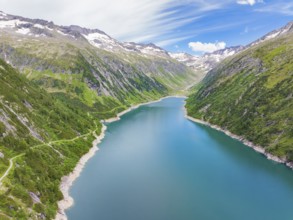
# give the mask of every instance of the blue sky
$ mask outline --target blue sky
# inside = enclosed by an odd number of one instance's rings
[[[220,49],[226,46],[244,45],[262,36],[270,31],[280,27],[293,20],[293,0],[287,0],[179,0],[82,0],[25,0],[0,0],[1,10],[7,13],[33,18],[40,18],[52,21],[57,24],[62,25],[69,25],[74,24],[91,28],[97,28],[104,31],[111,36],[122,41],[128,41],[148,43],[152,42],[170,51],[176,52],[187,52],[193,54],[200,54],[206,52],[210,52],[216,49]]]
[[[190,42],[215,43],[224,42],[226,46],[245,45],[275,29],[283,26],[290,21],[293,21],[293,1],[277,1],[279,0],[271,1],[266,0],[264,1],[256,2],[253,4],[237,4],[237,1],[230,1],[216,9],[201,13],[202,17],[177,29],[183,36],[189,36],[191,37],[169,45],[162,45],[167,49],[171,51],[184,51],[195,54],[201,53],[201,51],[194,51],[188,46]]]

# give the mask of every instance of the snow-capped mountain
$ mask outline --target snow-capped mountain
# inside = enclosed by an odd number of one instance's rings
[[[65,37],[77,39],[81,39],[83,38],[89,42],[93,46],[101,49],[113,52],[132,52],[139,53],[146,56],[148,55],[155,56],[165,57],[169,57],[168,53],[163,49],[153,44],[139,44],[131,42],[120,42],[106,34],[106,33],[97,29],[93,29],[83,28],[75,25],[67,26],[59,26],[54,24],[54,23],[39,19],[31,19],[25,18],[18,16],[10,15],[0,11],[0,30],[12,33],[20,34],[24,35],[28,37],[36,38],[43,37],[52,37],[58,35]]]
[[[122,54],[132,54],[147,57],[158,57],[170,59],[171,58],[175,59],[196,71],[207,72],[213,68],[224,59],[246,49],[256,45],[262,42],[292,31],[293,27],[293,22],[288,23],[287,25],[277,30],[271,32],[259,39],[246,46],[237,46],[225,48],[211,53],[207,53],[201,56],[196,56],[185,53],[169,53],[163,49],[153,44],[142,44],[131,42],[121,42],[111,37],[101,30],[84,28],[76,25],[66,26],[59,26],[51,22],[39,19],[30,19],[7,14],[3,12],[0,12],[0,36],[6,33],[10,35],[22,35],[26,38],[31,38],[35,40],[43,38],[65,38],[91,44],[93,47],[111,52]],[[20,41],[22,40],[16,37],[16,40]]]
[[[258,39],[255,41],[247,45],[246,48],[253,46],[254,46],[260,43],[277,37],[293,31],[293,21],[290,22],[285,26],[281,28],[270,32],[259,39]]]
[[[66,26],[60,26],[48,21],[37,19],[29,19],[0,12],[0,59],[3,59],[21,72],[29,73],[36,71],[40,73],[38,77],[47,84],[52,85],[48,82],[47,75],[43,73],[47,71],[57,76],[59,74],[82,75],[82,80],[90,90],[96,92],[101,96],[110,96],[123,101],[128,93],[137,94],[143,97],[153,93],[171,90],[178,88],[184,88],[192,82],[197,82],[197,73],[185,65],[171,58],[165,50],[153,44],[141,44],[129,42],[121,42],[111,37],[104,32],[97,29],[89,29],[74,25]]]
[[[178,61],[183,63],[197,71],[202,71],[206,72],[212,69],[218,63],[224,59],[229,56],[231,56],[239,52],[245,48],[242,46],[236,46],[234,47],[230,47],[216,51],[211,53],[207,53],[201,56],[189,55],[191,54],[183,53],[169,53],[170,56]]]
[[[219,50],[215,51],[211,53],[207,53],[201,56],[196,56],[185,53],[169,53],[170,56],[175,59],[179,61],[196,70],[201,71],[207,72],[213,68],[220,62],[226,58],[249,48],[257,45],[262,42],[266,41],[293,31],[293,22],[289,22],[287,25],[279,29],[275,30],[271,32],[251,43],[245,46],[237,46],[229,47]]]

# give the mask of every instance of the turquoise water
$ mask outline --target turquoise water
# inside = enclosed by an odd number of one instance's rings
[[[220,132],[205,126],[188,121],[184,116],[184,98],[169,98],[159,102],[141,107],[123,116],[121,120],[108,125],[108,130],[98,152],[87,164],[81,175],[74,184],[70,192],[76,203],[66,212],[70,220],[293,220],[293,171],[283,165],[268,160],[262,155]]]

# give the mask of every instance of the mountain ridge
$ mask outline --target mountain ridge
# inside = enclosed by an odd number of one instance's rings
[[[0,13],[0,168],[0,219],[54,219],[58,210],[57,202],[63,198],[60,188],[60,182],[62,177],[69,174],[75,167],[82,155],[86,154],[91,146],[96,134],[101,134],[101,121],[115,116],[120,112],[136,104],[157,99],[167,95],[179,93],[191,83],[197,80],[197,73],[168,56],[157,47],[151,44],[143,45],[130,43],[124,48],[122,44],[99,30],[84,29],[78,26],[58,26],[51,22],[38,19],[29,19]]]
[[[15,25],[13,27],[23,29],[28,29],[33,26],[37,29],[44,29],[46,28],[51,29],[55,29],[61,34],[69,36],[76,38],[84,38],[90,42],[92,41],[92,44],[97,47],[111,51],[111,48],[104,45],[103,43],[111,43],[115,46],[125,50],[130,49],[129,52],[132,50],[138,52],[138,51],[143,54],[149,54],[144,49],[149,48],[154,50],[152,55],[163,56],[161,57],[168,56],[167,52],[163,49],[152,43],[144,44],[140,43],[128,42],[120,42],[110,36],[104,32],[99,29],[95,29],[82,27],[77,25],[71,25],[67,26],[59,25],[54,24],[54,22],[41,19],[35,19],[27,18],[20,16],[12,15],[1,12],[0,19],[2,22],[2,28],[5,27],[5,23],[2,21],[10,21],[6,25],[6,27],[14,25],[10,22],[14,21]],[[87,35],[92,34],[100,34],[96,38],[92,39]],[[29,30],[23,30],[23,34],[33,34],[35,32],[29,33]],[[155,51],[160,52],[155,54]],[[46,33],[46,31],[43,32]]]
[[[262,146],[265,153],[268,153],[278,157],[285,163],[292,164],[293,158],[292,113],[293,102],[292,97],[293,74],[292,69],[293,61],[293,29],[287,26],[278,30],[287,30],[281,34],[267,38],[278,31],[270,33],[256,43],[235,55],[227,58],[213,69],[209,71],[195,92],[188,98],[186,108],[190,116],[220,127],[256,145]],[[292,22],[288,25],[292,28]]]
[[[205,53],[203,55],[199,56],[195,56],[184,52],[174,53],[169,52],[169,55],[180,62],[181,62],[194,69],[206,73],[215,67],[217,67],[215,66],[226,58],[236,54],[247,49],[260,43],[274,38],[280,36],[289,32],[292,31],[293,25],[293,21],[291,21],[284,26],[274,30],[268,33],[256,40],[244,46],[242,45],[238,45],[224,48],[224,49],[217,50],[213,52]],[[206,76],[202,73],[202,77]]]
[[[58,26],[53,23],[38,19],[28,19],[18,16],[8,15],[2,13],[0,20],[0,28],[1,32],[0,45],[0,57],[5,60],[24,74],[30,79],[41,85],[50,92],[63,92],[62,86],[66,86],[67,94],[78,98],[85,103],[92,105],[106,98],[114,98],[123,104],[130,105],[135,100],[136,103],[154,98],[158,98],[160,94],[165,95],[181,90],[188,86],[190,82],[199,80],[196,72],[168,56],[167,52],[160,48],[152,44],[121,43],[111,37],[98,29],[89,29],[80,27],[75,25],[69,26]]]

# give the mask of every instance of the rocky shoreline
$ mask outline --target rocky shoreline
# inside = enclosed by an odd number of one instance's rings
[[[185,116],[188,120],[205,125],[222,132],[231,137],[234,139],[241,141],[242,143],[255,150],[255,151],[264,155],[269,159],[274,161],[280,163],[284,164],[290,168],[293,169],[293,162],[289,162],[284,159],[286,158],[280,158],[269,153],[265,151],[265,150],[263,147],[256,145],[251,142],[240,136],[238,136],[232,133],[231,132],[220,127],[198,119],[196,119],[190,116],[188,116],[186,110],[185,111]]]

